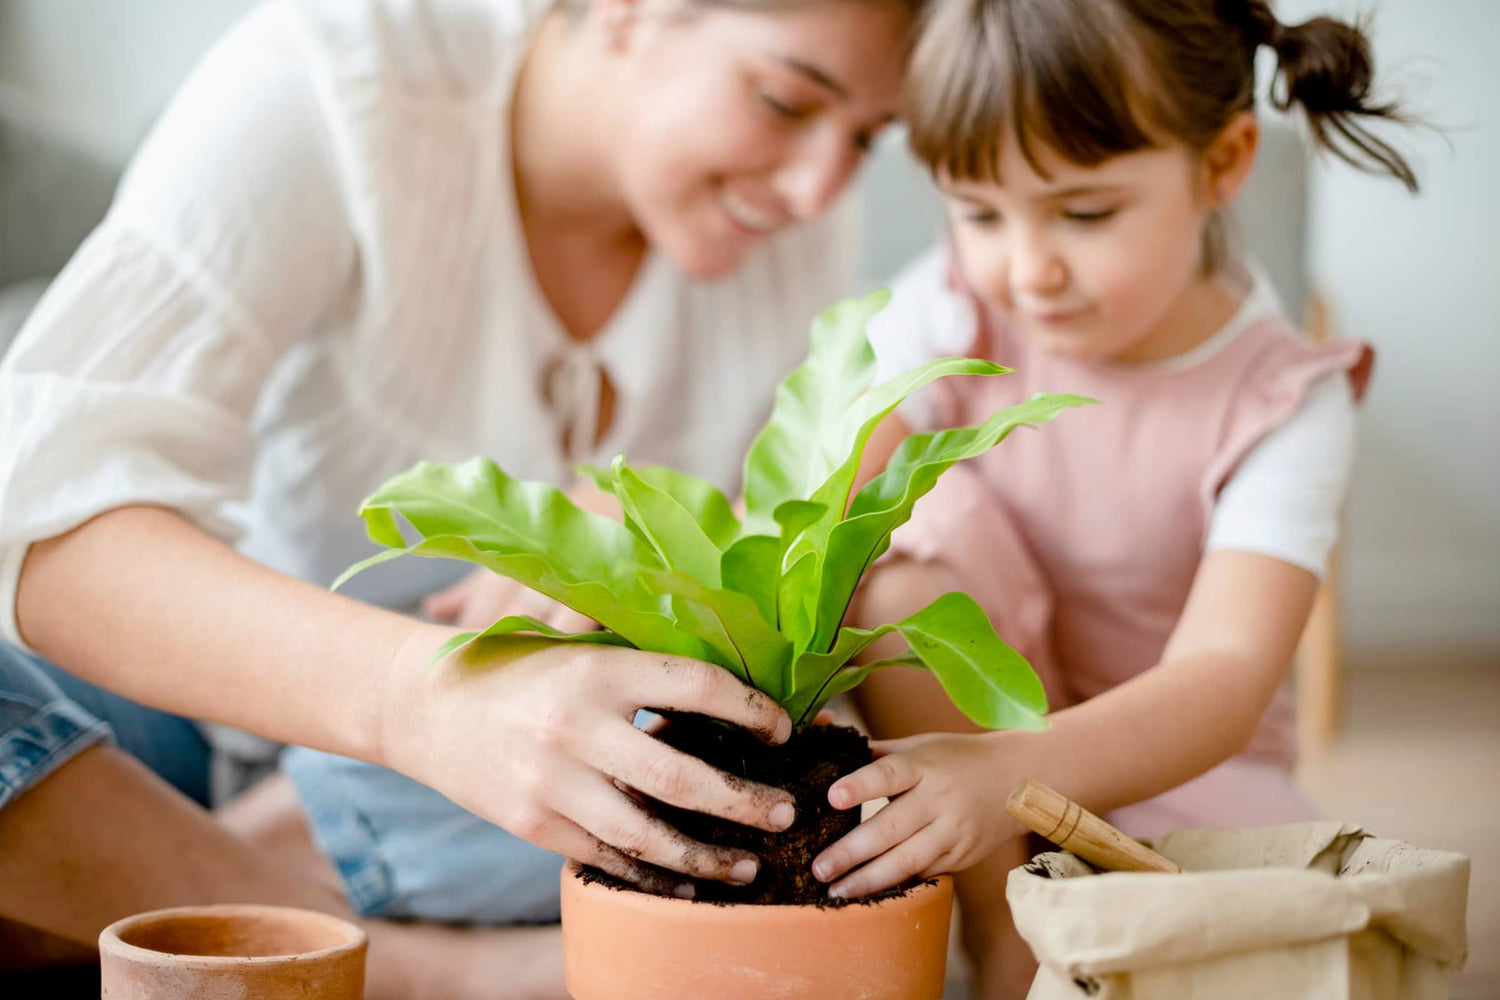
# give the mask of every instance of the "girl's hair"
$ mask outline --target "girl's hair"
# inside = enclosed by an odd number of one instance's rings
[[[1266,0],[935,0],[927,12],[910,71],[906,113],[914,153],[932,168],[959,180],[998,181],[999,155],[1012,134],[1029,164],[1038,169],[1035,144],[1039,142],[1067,160],[1087,167],[1173,138],[1196,150],[1204,150],[1236,114],[1254,107],[1254,57],[1262,44],[1273,49],[1278,61],[1271,102],[1280,110],[1302,106],[1316,142],[1362,170],[1389,173],[1415,192],[1418,181],[1403,157],[1365,126],[1370,120],[1402,120],[1393,104],[1371,102],[1372,61],[1367,37],[1358,27],[1324,16],[1293,26],[1280,25]]]
[[[817,3],[821,0],[681,0],[684,7],[715,7],[747,12],[765,11],[770,12],[791,10]],[[864,0],[870,3],[887,2],[906,9],[914,16],[920,16],[927,4],[927,0]],[[561,7],[573,15],[583,14],[589,8],[590,0],[558,0]]]

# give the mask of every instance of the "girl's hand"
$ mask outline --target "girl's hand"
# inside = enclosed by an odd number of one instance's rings
[[[825,883],[855,869],[830,888],[831,897],[855,897],[877,892],[914,878],[961,870],[976,863],[1021,829],[1005,812],[1005,798],[1012,784],[998,760],[997,734],[926,734],[905,739],[872,743],[877,760],[832,784],[827,797],[834,808],[847,809],[884,796],[891,802],[817,857],[813,864],[813,875]]]
[[[786,791],[740,781],[637,730],[631,722],[640,708],[702,713],[745,727],[769,742],[784,742],[791,733],[791,720],[771,698],[747,687],[722,668],[694,660],[615,647],[559,643],[515,637],[477,644],[428,669],[427,658],[454,630],[418,624],[394,664],[382,728],[383,758],[393,767],[442,791],[457,803],[522,838],[655,890],[691,896],[691,886],[681,876],[749,883],[759,867],[755,856],[742,850],[698,843],[652,815],[636,794],[774,832],[789,827],[795,816],[794,800]]]

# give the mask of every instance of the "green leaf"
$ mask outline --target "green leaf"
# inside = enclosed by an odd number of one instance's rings
[[[1096,402],[1087,397],[1041,393],[1031,400],[999,412],[980,425],[917,435],[908,438],[895,452],[885,471],[868,482],[855,498],[846,519],[835,525],[829,535],[821,573],[817,583],[819,592],[813,617],[817,624],[810,648],[826,649],[833,640],[861,576],[888,546],[891,533],[910,518],[913,505],[934,486],[939,476],[958,461],[979,456],[1005,438],[1014,428],[1048,422],[1066,409]]]
[[[719,549],[726,549],[740,534],[740,524],[728,499],[714,484],[666,466],[652,465],[632,469],[640,478],[651,487],[669,494],[685,508],[705,534]],[[611,495],[616,494],[612,470],[596,466],[581,464],[575,467],[578,472],[591,478],[601,491]]]
[[[709,660],[707,648],[695,637],[681,630],[666,612],[670,600],[638,580],[635,586],[638,593],[626,595],[598,582],[566,580],[557,574],[555,564],[528,553],[517,553],[494,548],[490,540],[441,534],[424,540],[397,552],[402,555],[456,559],[480,565],[517,581],[584,614],[638,648]],[[650,603],[643,606],[629,603],[624,597],[641,598]],[[652,567],[638,567],[641,573],[654,572]]]
[[[702,640],[718,654],[713,660],[740,673],[751,684],[779,701],[786,695],[781,681],[791,656],[792,644],[771,624],[765,620],[753,599],[744,593],[705,586],[701,581],[685,574],[648,569],[645,574],[650,583],[663,593],[672,595],[679,627]]]
[[[812,501],[825,507],[824,515],[808,526],[822,529],[804,540],[804,545],[814,549],[821,548],[830,529],[843,517],[866,446],[876,427],[912,393],[939,378],[955,375],[975,375],[988,376],[1006,374],[1012,370],[987,361],[958,358],[939,358],[931,361],[874,388],[860,398],[850,410],[843,428],[846,440],[841,443],[847,454],[841,464],[831,470],[813,494]]]
[[[447,656],[481,640],[501,636],[533,633],[545,638],[578,643],[623,646],[630,645],[624,638],[604,630],[596,630],[580,633],[564,633],[531,616],[508,616],[498,620],[483,631],[460,633],[443,644],[433,655],[431,663],[435,663]]]
[[[943,595],[908,618],[870,630],[843,628],[832,654],[807,653],[798,658],[799,687],[787,711],[800,723],[813,717],[829,699],[858,686],[875,670],[893,666],[926,667],[932,671],[954,704],[978,725],[993,729],[1045,729],[1046,697],[1042,684],[1025,659],[996,635],[987,615],[968,595],[956,592]],[[848,663],[876,639],[895,630],[907,640],[910,648],[902,654],[861,665]]]
[[[935,675],[954,704],[977,724],[992,729],[1045,730],[1046,696],[1041,682],[1025,659],[996,635],[991,622],[976,602],[966,594],[951,591],[895,625],[915,653]]]
[[[833,693],[825,693],[825,689],[835,675],[866,648],[881,637],[895,630],[895,624],[886,624],[870,630],[848,627],[840,629],[833,649],[826,653],[807,651],[797,655],[793,664],[793,675],[791,684],[792,700],[786,706],[789,714],[797,722],[812,718]]]
[[[792,564],[779,580],[777,588],[777,623],[780,630],[792,643],[796,654],[806,649],[813,636],[815,623],[813,613],[816,594],[815,583],[818,566],[817,553],[808,552]]]
[[[813,324],[809,357],[778,386],[772,415],[747,452],[744,469],[744,491],[747,509],[744,530],[747,534],[774,534],[774,511],[788,500],[807,500],[833,467],[844,460],[847,448],[832,456],[825,452],[847,412],[876,375],[874,354],[863,332],[869,319],[888,302],[889,292],[879,291],[861,298],[844,300],[820,314]]]
[[[747,535],[734,542],[722,555],[720,565],[721,581],[724,588],[745,594],[753,600],[765,621],[774,627],[777,621],[776,596],[783,547],[780,538],[766,535]]]
[[[819,710],[832,698],[851,690],[863,683],[875,670],[899,666],[903,667],[926,668],[926,664],[911,649],[899,655],[862,665],[848,665],[838,671],[822,690],[818,699],[811,707],[808,718],[814,717]]]
[[[642,573],[663,565],[651,549],[619,522],[581,510],[550,484],[513,480],[488,459],[475,459],[455,466],[421,463],[386,482],[366,500],[361,512],[372,540],[399,547],[402,554],[459,559],[487,567],[567,605],[641,648],[703,658],[704,644],[679,630],[667,613],[668,601],[644,581]],[[396,527],[395,515],[404,518],[423,539],[407,547]],[[383,553],[357,566],[352,572],[392,557]]]
[[[629,468],[622,455],[613,461],[615,495],[625,512],[635,523],[667,568],[696,578],[708,587],[717,588],[720,583],[720,549],[706,534],[687,509],[670,494],[651,485]]]

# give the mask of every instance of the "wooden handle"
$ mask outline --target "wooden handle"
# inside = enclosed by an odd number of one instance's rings
[[[1046,785],[1027,779],[1018,784],[1011,792],[1007,801],[1007,810],[1011,817],[1044,838],[1102,870],[1117,871],[1151,871],[1176,873],[1181,871],[1176,864],[1145,846]]]

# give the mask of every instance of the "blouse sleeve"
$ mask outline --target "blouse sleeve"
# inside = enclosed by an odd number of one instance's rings
[[[310,334],[351,283],[356,255],[332,139],[320,109],[315,80],[287,6],[273,3],[257,10],[211,51],[170,107],[133,162],[107,216],[49,288],[0,367],[0,638],[21,644],[14,611],[17,582],[27,547],[122,505],[148,504],[174,508],[224,539],[236,534],[221,506],[245,495],[255,452],[251,418],[262,384],[289,346]]]

